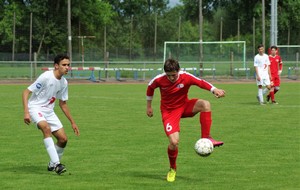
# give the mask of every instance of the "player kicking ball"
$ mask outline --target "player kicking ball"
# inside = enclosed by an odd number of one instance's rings
[[[169,59],[164,62],[164,69],[165,73],[158,75],[149,82],[146,94],[147,98],[147,108],[146,112],[149,117],[153,117],[152,101],[155,89],[159,87],[161,95],[161,106],[160,104],[163,125],[166,134],[169,140],[169,143],[167,151],[170,165],[170,169],[167,175],[167,181],[171,182],[175,181],[177,165],[176,167],[176,161],[178,153],[179,136],[180,128],[180,118],[192,117],[200,112],[201,138],[209,138],[212,142],[214,146],[219,146],[223,145],[223,142],[214,140],[210,135],[210,130],[212,122],[210,103],[206,100],[200,99],[188,99],[188,93],[190,86],[195,85],[203,89],[210,91],[218,98],[225,97],[225,91],[216,87],[204,80],[198,78],[184,71],[180,71],[180,66],[177,60]]]
[[[60,161],[67,143],[67,137],[62,124],[54,112],[55,101],[59,98],[59,105],[62,110],[70,122],[74,132],[79,137],[79,130],[71,115],[68,107],[66,103],[68,99],[68,85],[67,80],[62,76],[68,73],[70,62],[69,57],[65,55],[57,55],[54,60],[54,70],[45,72],[38,77],[36,81],[23,91],[22,97],[24,109],[24,122],[28,125],[33,121],[41,131],[43,134],[43,141],[47,152],[50,158],[50,161],[48,165],[48,171],[54,171],[60,175],[66,171],[65,167]],[[58,141],[55,145],[52,138],[52,134]],[[28,96],[32,94],[30,98]]]

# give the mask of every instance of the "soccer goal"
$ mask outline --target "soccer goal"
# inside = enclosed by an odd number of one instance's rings
[[[283,75],[287,75],[289,79],[295,79],[295,80],[299,78],[300,74],[299,60],[300,58],[300,45],[278,45],[279,55],[281,56],[283,63]]]
[[[169,58],[173,58],[178,60],[183,70],[191,70],[193,74],[200,76],[212,76],[213,78],[220,77],[225,77],[232,76],[236,77],[241,76],[249,77],[250,68],[247,67],[246,58],[246,41],[223,41],[201,42],[200,41],[194,42],[165,41],[164,44],[164,61]]]

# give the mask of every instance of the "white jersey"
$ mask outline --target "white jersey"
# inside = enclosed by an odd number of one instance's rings
[[[27,88],[32,92],[32,94],[28,102],[28,105],[29,109],[32,108],[44,108],[52,110],[54,109],[56,99],[60,99],[64,101],[68,100],[68,85],[67,80],[63,77],[59,80],[54,76],[54,72],[52,71],[46,71],[38,77],[38,79],[32,84]]]
[[[257,67],[258,69],[258,73],[260,77],[265,78],[269,77],[268,72],[268,68],[270,64],[269,58],[267,54],[262,54],[264,55],[257,54],[254,58],[254,67]]]

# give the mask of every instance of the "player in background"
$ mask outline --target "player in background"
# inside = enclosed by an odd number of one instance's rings
[[[263,98],[263,86],[266,86],[269,91],[271,88],[271,78],[270,69],[269,65],[270,65],[269,57],[268,55],[264,53],[264,47],[261,43],[257,48],[258,49],[258,53],[254,58],[254,66],[256,74],[256,81],[258,88],[258,93],[257,98],[260,104],[261,105],[265,105]]]
[[[215,87],[211,84],[192,75],[184,71],[180,71],[179,62],[173,59],[167,59],[164,64],[164,69],[165,73],[157,75],[156,77],[149,82],[146,93],[147,103],[146,113],[149,117],[153,117],[152,101],[155,89],[159,87],[161,95],[161,104],[160,106],[163,124],[165,132],[169,140],[169,144],[167,150],[170,165],[170,169],[167,175],[167,181],[171,182],[175,181],[177,165],[176,167],[176,161],[178,153],[178,149],[180,126],[180,118],[192,117],[200,112],[199,120],[201,127],[201,138],[209,138],[212,142],[214,146],[219,146],[223,145],[223,142],[214,140],[211,136],[210,132],[212,121],[211,110],[211,106],[209,101],[202,99],[188,99],[188,93],[190,86],[195,85],[212,93],[218,98],[225,97],[225,91]]]
[[[74,132],[79,137],[79,130],[71,115],[66,102],[68,99],[68,85],[67,80],[62,76],[68,73],[68,71],[70,64],[70,60],[68,56],[64,55],[57,55],[54,60],[54,70],[45,72],[38,77],[36,81],[23,91],[22,97],[24,110],[24,121],[28,126],[33,121],[41,131],[43,134],[43,141],[47,152],[50,158],[50,162],[48,164],[48,171],[54,171],[59,175],[67,170],[65,167],[60,161],[67,143],[67,138],[62,124],[54,111],[55,101],[59,98],[59,105],[63,112],[70,122]],[[57,139],[57,143],[55,144],[52,138],[52,134]],[[28,97],[32,94],[30,98]]]
[[[270,92],[267,96],[267,102],[269,102],[270,98],[273,104],[278,104],[275,100],[275,94],[279,91],[280,87],[280,74],[281,76],[283,66],[281,57],[278,54],[278,50],[277,46],[271,46],[271,53],[269,56],[270,64],[270,68],[272,79],[272,83]]]

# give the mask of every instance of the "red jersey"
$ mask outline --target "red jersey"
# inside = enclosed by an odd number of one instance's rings
[[[215,88],[213,85],[208,82],[204,80],[202,80],[196,77],[191,74],[184,71],[179,71],[178,75],[178,79],[173,83],[168,79],[166,73],[165,73],[158,75],[153,79],[149,82],[146,95],[147,95],[147,100],[152,100],[154,93],[155,88],[160,88],[161,98],[161,109],[164,110],[176,109],[184,105],[188,99],[188,91],[191,85],[195,85],[203,89],[210,90],[212,93]]]
[[[281,70],[282,70],[282,61],[280,56],[279,55],[275,55],[274,57],[271,55],[269,55],[270,65],[271,75],[274,76],[278,76],[278,71]]]

